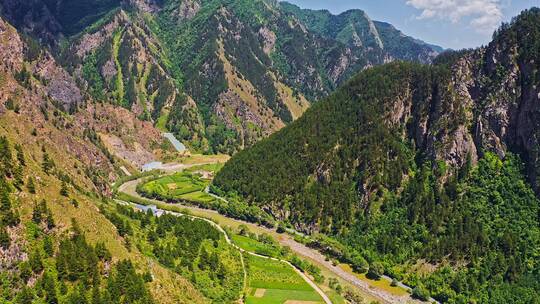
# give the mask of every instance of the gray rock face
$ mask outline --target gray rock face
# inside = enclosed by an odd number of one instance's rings
[[[493,152],[503,158],[508,152],[520,155],[526,164],[529,179],[537,193],[540,189],[538,180],[540,164],[540,103],[538,78],[533,75],[537,73],[534,60],[523,61],[520,51],[524,47],[516,43],[512,44],[495,41],[486,47],[468,52],[455,62],[451,68],[452,77],[448,84],[450,96],[437,105],[440,109],[431,113],[425,124],[419,124],[414,130],[417,143],[424,146],[429,153],[435,159],[443,160],[453,167],[460,167],[470,159],[473,163],[486,152]]]
[[[198,2],[200,1],[192,0],[185,0],[187,1],[182,1],[179,8],[176,13],[180,20],[190,19],[194,17],[199,11],[202,5]]]
[[[130,4],[131,4],[141,11],[147,13],[154,13],[159,12],[160,8],[159,1],[157,0],[129,0]]]
[[[50,97],[61,105],[67,110],[81,102],[83,99],[82,95],[74,80],[71,75],[67,73],[64,69],[57,65],[55,60],[48,52],[44,52],[40,59],[36,64],[34,68],[34,73],[38,75],[45,80],[45,90]]]

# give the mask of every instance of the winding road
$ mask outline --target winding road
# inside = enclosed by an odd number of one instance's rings
[[[315,250],[295,241],[291,236],[284,234],[277,239],[281,245],[290,247],[292,251],[302,257],[307,258],[323,266],[334,275],[354,286],[363,292],[381,303],[398,303],[402,304],[414,302],[420,302],[411,298],[410,295],[399,296],[388,292],[384,290],[371,287],[368,282],[365,281],[338,266],[334,266],[331,261],[328,261],[325,256]],[[130,196],[159,204],[165,204],[172,205],[163,201],[142,197],[136,190],[137,185],[145,180],[145,178],[141,178],[135,180],[129,181],[121,185],[117,190]],[[292,266],[321,296],[327,304],[332,303],[326,294],[308,277],[287,261],[283,261]],[[215,210],[204,209],[187,205],[173,204],[192,212],[196,212],[200,214],[217,215],[226,218]],[[203,217],[188,215],[192,217],[202,219],[209,222],[225,234],[228,243],[235,247],[242,252],[261,257],[270,258],[246,251],[233,244],[223,228],[213,221]],[[274,231],[254,224],[230,218],[227,219],[238,223],[264,230],[269,233],[273,233]],[[228,200],[211,193],[208,188],[204,191],[217,199],[227,202]],[[400,287],[410,290],[410,287],[400,283]],[[429,302],[438,303],[435,299],[430,299]],[[390,277],[383,277],[383,279],[392,281]],[[186,214],[177,213],[181,216]],[[165,212],[171,212],[163,210]]]
[[[287,264],[292,268],[319,294],[326,304],[332,304],[332,303],[328,296],[307,276],[301,271],[288,261],[275,258],[269,257],[245,250],[241,248],[232,242],[227,233],[221,226],[214,222],[209,219],[192,215],[160,209],[156,207],[154,210],[157,210],[162,212],[168,214],[181,217],[188,217],[194,219],[202,220],[207,222],[210,224],[223,234],[227,243],[240,252],[240,258],[243,271],[244,283],[243,289],[245,292],[247,285],[247,273],[244,260],[243,253],[262,258],[281,262]],[[142,209],[140,205],[132,203],[119,200],[115,200],[123,205],[129,204]]]

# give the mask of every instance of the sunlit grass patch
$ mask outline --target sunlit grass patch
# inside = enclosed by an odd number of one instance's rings
[[[404,289],[398,286],[391,286],[391,282],[381,278],[380,280],[373,280],[366,277],[366,274],[361,274],[353,272],[350,266],[345,264],[340,264],[339,267],[350,273],[354,274],[358,278],[368,283],[370,287],[383,290],[397,296],[401,296],[408,295],[408,292]]]

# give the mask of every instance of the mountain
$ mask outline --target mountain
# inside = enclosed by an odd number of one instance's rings
[[[84,292],[92,293],[93,300],[122,299],[129,302],[155,303],[206,303],[207,299],[189,280],[157,263],[148,263],[145,255],[130,245],[128,236],[117,229],[118,222],[125,223],[124,217],[114,223],[108,212],[114,212],[115,208],[108,198],[113,191],[111,183],[127,172],[136,172],[141,163],[147,162],[156,148],[163,145],[160,133],[151,123],[141,121],[131,112],[119,106],[96,102],[58,62],[50,52],[0,18],[0,270],[2,277],[0,302],[13,303],[30,303],[34,300],[52,303],[85,303]],[[125,158],[114,156],[112,146],[126,154]]]
[[[242,197],[295,228],[310,233],[321,232],[334,237],[347,246],[341,253],[351,256],[354,252],[371,263],[382,262],[386,273],[402,278],[423,290],[427,289],[438,301],[491,303],[534,302],[537,297],[540,268],[534,255],[540,246],[539,194],[540,76],[538,66],[540,59],[540,9],[532,7],[499,29],[490,44],[479,49],[444,53],[431,66],[408,63],[392,63],[366,70],[355,76],[327,98],[315,104],[299,119],[270,137],[235,155],[216,176],[214,184],[222,191]],[[331,244],[312,244],[330,252]],[[379,44],[379,39],[372,39],[373,45]]]
[[[144,120],[149,121],[160,128],[171,131],[197,151],[234,153],[273,133],[299,117],[314,102],[326,96],[357,71],[394,60],[411,60],[429,64],[441,49],[404,35],[390,25],[373,21],[362,11],[349,11],[335,17],[327,12],[302,10],[290,4],[267,0],[248,1],[244,0],[87,0],[79,1],[35,0],[28,1],[4,0],[0,3],[3,16],[18,29],[54,50],[55,57],[77,81],[82,91],[88,91],[96,99],[123,106]],[[159,89],[155,83],[166,83]]]
[[[407,36],[390,24],[385,22],[373,21],[363,10],[349,10],[338,15],[334,15],[326,10],[317,10],[302,9],[286,2],[280,2],[283,9],[297,17],[308,29],[317,33],[326,38],[338,41],[350,47],[351,51],[356,53],[354,57],[367,59],[369,65],[379,64],[396,60],[402,60],[429,63],[440,53],[444,51],[441,47],[430,45],[420,40]],[[348,74],[358,71],[351,69]],[[341,77],[342,81],[348,77]]]

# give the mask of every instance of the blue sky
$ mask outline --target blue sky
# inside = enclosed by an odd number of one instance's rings
[[[522,10],[534,6],[540,6],[540,0],[286,0],[303,8],[320,9],[327,9],[336,14],[352,8],[363,9],[373,20],[384,21],[391,23],[406,34],[443,47],[456,49],[476,47],[490,42],[493,31],[502,21],[509,21]]]

